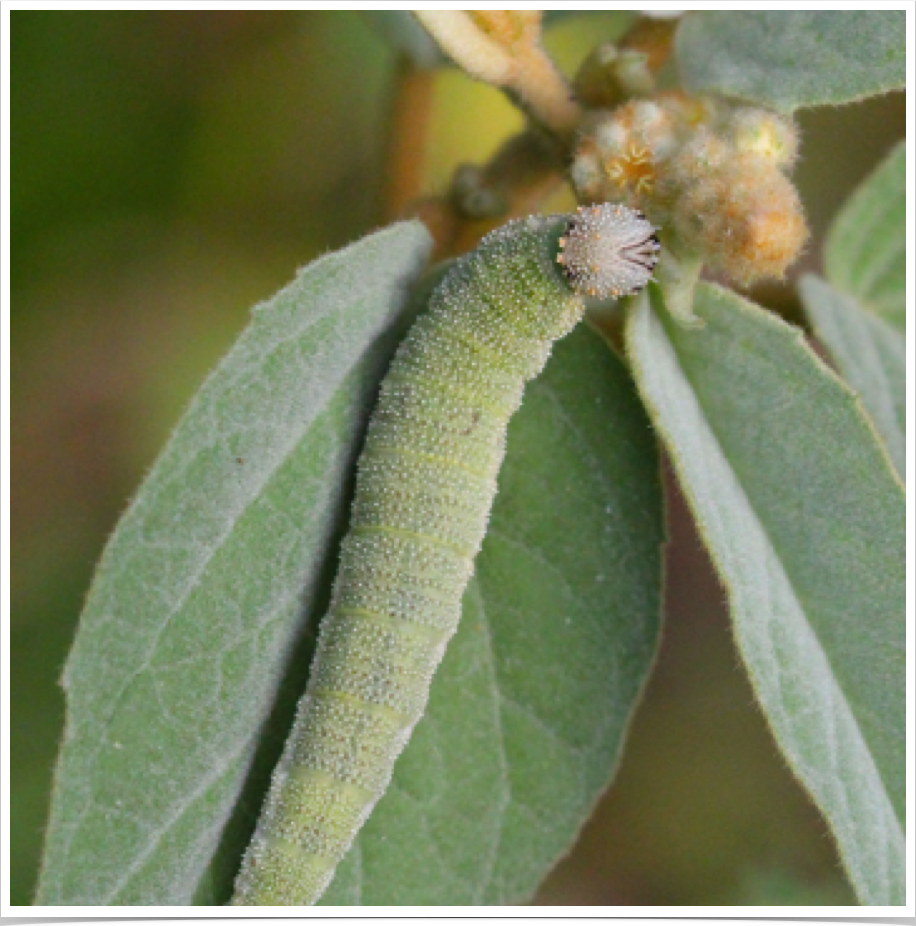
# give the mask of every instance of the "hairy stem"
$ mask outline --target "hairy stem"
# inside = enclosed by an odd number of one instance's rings
[[[540,16],[526,11],[476,11],[427,10],[414,12],[418,19],[451,58],[471,76],[501,88],[536,122],[560,138],[569,139],[575,132],[582,118],[582,112],[567,83],[540,45]]]

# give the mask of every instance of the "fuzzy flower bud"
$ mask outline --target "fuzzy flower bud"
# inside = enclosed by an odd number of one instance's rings
[[[648,99],[631,100],[609,112],[597,113],[583,129],[570,174],[582,203],[609,201],[623,203],[646,214],[653,223],[670,228],[685,253],[695,254],[711,267],[744,284],[765,277],[780,277],[800,253],[808,234],[798,196],[785,174],[796,155],[798,142],[794,125],[776,114],[752,107],[737,107],[709,97],[667,91]]]
[[[728,127],[728,133],[734,145],[740,151],[757,153],[781,167],[791,166],[797,156],[798,146],[797,133],[793,124],[775,114],[762,110],[745,108],[735,112]]]
[[[701,254],[710,267],[743,284],[765,277],[781,277],[787,266],[795,260],[805,244],[808,233],[798,196],[791,182],[763,156],[753,152],[743,152],[686,187],[673,213],[673,229],[679,238]]]

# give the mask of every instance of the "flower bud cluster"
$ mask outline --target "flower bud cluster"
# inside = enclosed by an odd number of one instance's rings
[[[797,155],[797,134],[791,122],[769,111],[732,105],[708,96],[689,96],[680,92],[664,92],[647,99],[634,99],[610,111],[594,111],[583,127],[571,170],[572,180],[581,203],[621,202],[646,214],[654,224],[664,227],[676,248],[700,256],[711,268],[743,284],[765,277],[779,277],[797,257],[809,235],[799,199],[787,175]]]

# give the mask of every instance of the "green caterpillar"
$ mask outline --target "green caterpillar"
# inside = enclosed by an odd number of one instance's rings
[[[555,341],[570,331],[583,315],[585,294],[613,298],[640,290],[650,278],[660,249],[652,226],[638,213],[621,206],[602,205],[579,210],[574,216],[534,217],[512,222],[485,238],[476,251],[456,263],[433,294],[428,312],[417,321],[399,350],[386,377],[359,463],[356,495],[331,607],[323,622],[309,683],[236,884],[233,905],[307,905],[318,900],[352,841],[390,781],[393,766],[425,708],[432,677],[458,624],[462,596],[485,533],[503,456],[508,422],[520,405],[525,384],[542,370]]]

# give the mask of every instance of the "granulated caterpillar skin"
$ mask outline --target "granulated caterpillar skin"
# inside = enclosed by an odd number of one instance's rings
[[[642,276],[628,268],[630,289],[646,285],[658,254],[652,228],[637,212],[603,205],[576,217],[531,218],[512,222],[485,238],[476,251],[455,263],[433,295],[428,312],[417,321],[400,348],[385,379],[360,460],[350,530],[342,545],[340,567],[329,612],[323,620],[309,684],[236,883],[233,905],[306,905],[316,903],[332,878],[336,867],[390,781],[394,763],[424,710],[432,677],[460,618],[462,597],[485,533],[504,451],[508,421],[520,405],[525,383],[541,371],[555,341],[570,331],[584,313],[584,301],[572,288],[581,277],[594,289],[604,209],[610,221],[604,230],[608,264],[619,292],[620,248],[644,261]],[[588,267],[578,267],[575,256],[582,244],[558,262],[560,239],[586,227],[590,236]]]

